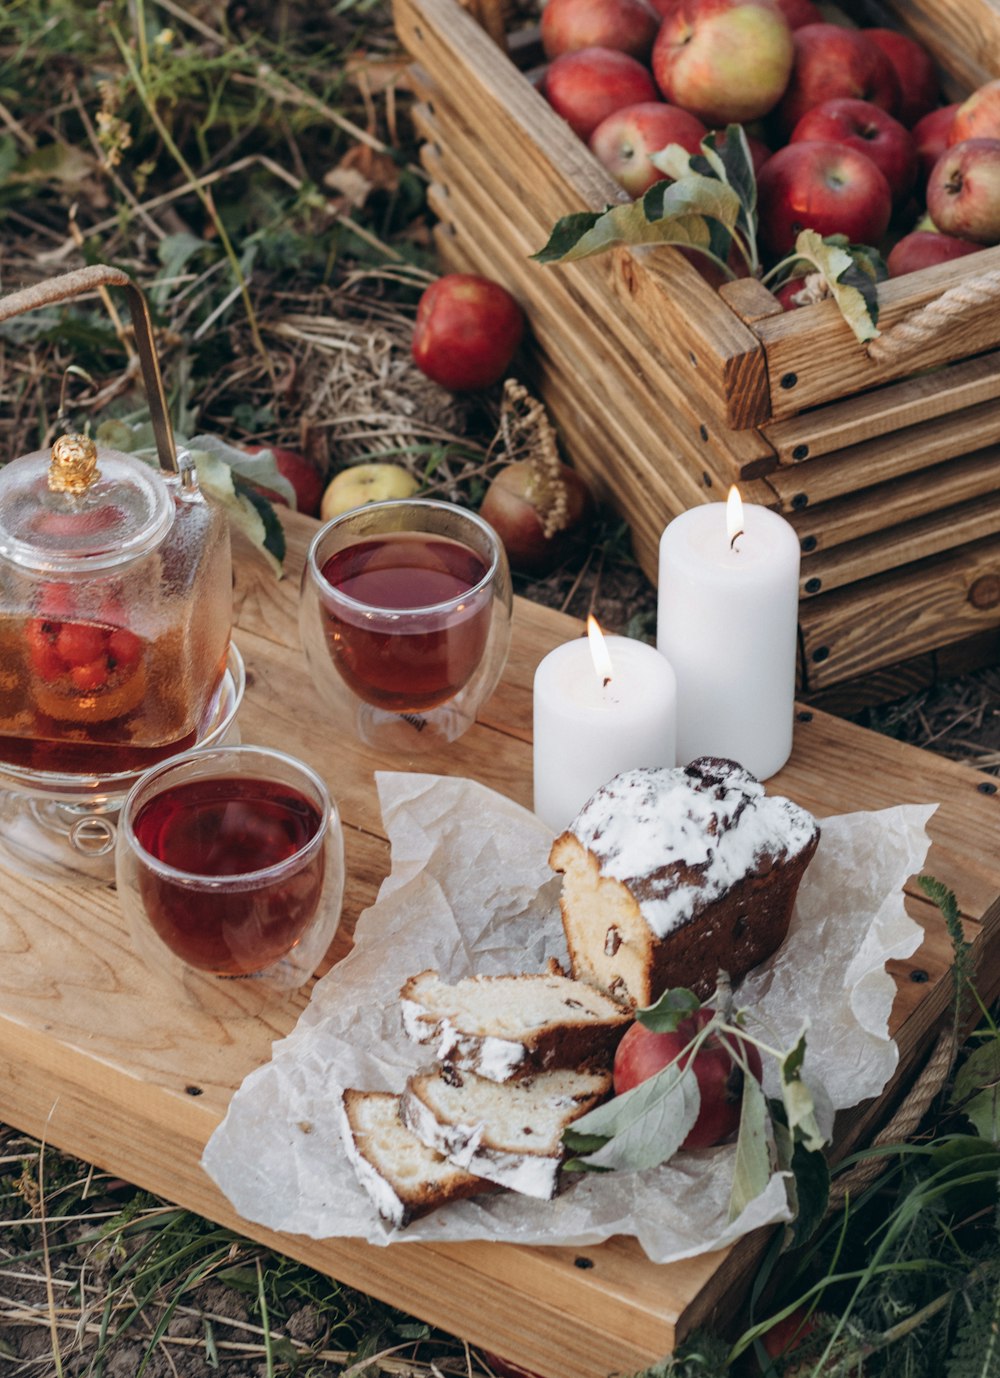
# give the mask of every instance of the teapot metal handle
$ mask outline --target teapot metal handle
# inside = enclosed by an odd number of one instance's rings
[[[145,297],[139,288],[125,272],[109,265],[94,265],[72,271],[0,297],[0,322],[27,311],[54,304],[75,295],[104,286],[122,287],[128,297],[132,322],[160,465],[163,470],[173,474],[179,474],[178,457],[167,405],[161,372],[154,345],[151,319]]]

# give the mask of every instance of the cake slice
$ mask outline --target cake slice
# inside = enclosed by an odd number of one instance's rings
[[[713,992],[721,968],[736,982],[778,948],[786,935],[799,882],[818,845],[819,828],[810,814],[787,799],[768,795],[756,778],[735,762],[702,757],[684,768],[648,768],[621,773],[595,793],[550,849],[550,865],[563,875],[560,904],[573,975],[634,1006],[649,1006],[667,987],[688,987],[704,998]]]
[[[342,1099],[342,1135],[347,1155],[358,1178],[381,1216],[398,1229],[445,1203],[495,1189],[492,1185],[457,1166],[413,1135],[400,1120],[400,1097],[391,1093],[346,1089]]]
[[[563,1130],[607,1096],[613,1087],[610,1071],[548,1070],[522,1081],[499,1084],[447,1065],[411,1075],[400,1102],[402,1122],[428,1147],[448,1157],[457,1166],[504,1187],[544,1200],[553,1197],[564,1152],[561,1141]]]
[[[435,1043],[437,1059],[500,1083],[552,1068],[575,1068],[608,1063],[632,1016],[631,1011],[591,986],[559,974],[472,976],[448,985],[435,970],[427,970],[407,980],[400,993],[404,1030],[415,1043]]]

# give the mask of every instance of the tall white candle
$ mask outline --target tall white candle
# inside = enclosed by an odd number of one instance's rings
[[[621,771],[647,766],[675,765],[676,683],[671,666],[655,647],[625,636],[602,637],[594,622],[591,636],[561,645],[543,659],[534,676],[534,810],[554,830],[563,831],[595,791]]]
[[[741,506],[735,489],[729,503],[730,524],[727,528],[727,503],[710,504],[684,512],[667,526],[659,544],[658,647],[674,666],[678,687],[677,758],[682,765],[703,754],[735,759],[762,780],[777,772],[791,754],[794,710],[800,547],[794,529],[777,513],[756,505]]]

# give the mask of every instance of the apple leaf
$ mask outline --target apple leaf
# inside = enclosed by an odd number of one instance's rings
[[[830,1174],[826,1158],[822,1152],[809,1150],[802,1142],[795,1141],[786,1121],[786,1108],[780,1100],[768,1100],[774,1136],[777,1169],[786,1173],[786,1194],[793,1219],[786,1229],[784,1248],[794,1247],[808,1239],[824,1218],[829,1196]]]
[[[563,1133],[563,1141],[570,1150],[584,1154],[571,1160],[564,1166],[571,1170],[602,1169],[606,1170],[639,1171],[658,1166],[674,1155],[694,1125],[700,1109],[700,1093],[694,1072],[673,1062],[643,1082],[584,1115]],[[595,1148],[597,1138],[604,1138],[603,1144]]]
[[[696,1013],[701,1003],[698,997],[690,990],[683,988],[667,989],[653,1005],[636,1009],[636,1020],[655,1033],[674,1032],[682,1021]]]
[[[769,1130],[770,1122],[766,1098],[759,1082],[752,1076],[744,1076],[740,1119],[728,1216],[730,1222],[738,1218],[747,1205],[765,1190],[773,1167],[772,1139]]]
[[[968,1056],[955,1078],[949,1103],[954,1108],[960,1109],[983,1139],[1000,1144],[1000,1034],[995,1034]]]
[[[806,1047],[805,1029],[795,1045],[779,1062],[782,1101],[787,1115],[788,1127],[796,1139],[801,1138],[808,1149],[817,1151],[821,1149],[826,1141],[817,1124],[813,1097],[800,1075]]]
[[[231,523],[243,531],[256,546],[261,549],[279,578],[282,574],[282,562],[285,552],[284,533],[270,503],[254,490],[219,456],[207,451],[191,450],[191,456],[195,460],[200,488],[224,508]]]
[[[822,275],[845,320],[861,343],[878,337],[877,262],[881,261],[876,251],[866,246],[849,245],[843,236],[837,235],[822,238],[816,231],[807,229],[799,232],[789,272],[796,276],[808,265]]]

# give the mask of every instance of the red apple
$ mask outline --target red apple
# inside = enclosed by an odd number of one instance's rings
[[[805,1307],[798,1306],[788,1316],[776,1322],[762,1337],[761,1342],[769,1358],[777,1358],[794,1353],[798,1346],[815,1328],[815,1324]]]
[[[916,146],[922,180],[926,181],[935,163],[949,145],[951,128],[954,121],[954,116],[959,107],[956,102],[933,110],[914,125],[911,132]]]
[[[960,239],[948,234],[925,230],[915,230],[899,240],[888,255],[887,264],[890,277],[897,277],[939,263],[980,251],[984,246],[966,239]]]
[[[843,97],[866,100],[893,114],[899,103],[899,83],[894,68],[885,53],[860,30],[848,29],[832,23],[808,24],[793,31],[794,61],[790,79],[777,111],[778,122],[786,132],[792,130],[808,109],[827,100]]]
[[[808,24],[823,22],[822,12],[812,0],[774,0],[777,6],[784,16],[790,29],[794,30]]]
[[[560,55],[549,64],[541,91],[557,113],[566,120],[577,135],[586,142],[602,120],[619,108],[657,99],[657,90],[648,70],[637,59],[619,51],[598,46]]]
[[[512,462],[500,470],[491,482],[480,506],[480,514],[497,532],[506,550],[511,568],[522,573],[546,573],[566,558],[572,547],[586,531],[592,517],[592,499],[588,488],[578,473],[567,466],[560,465],[558,474],[563,490],[562,496],[532,462],[525,460]],[[561,501],[565,503],[565,525],[546,535],[546,515]]]
[[[608,116],[591,135],[590,146],[595,155],[631,197],[638,198],[651,185],[667,176],[650,162],[649,154],[663,149],[670,144],[679,144],[691,154],[698,154],[702,140],[708,132],[704,124],[692,114],[661,101],[652,101],[622,108]]]
[[[954,144],[973,138],[1000,138],[1000,78],[981,85],[964,101],[958,105],[950,131],[949,144]]]
[[[420,297],[412,343],[412,358],[423,373],[449,390],[464,391],[488,388],[503,378],[521,341],[525,326],[524,314],[514,297],[499,283],[474,274],[446,274],[430,285]]]
[[[851,242],[878,245],[888,226],[892,209],[892,195],[886,177],[865,154],[850,146],[823,141],[793,143],[775,152],[762,169],[758,185],[758,205],[761,239],[769,253],[781,258],[792,250],[799,231],[811,228],[823,237],[837,233],[846,235]]]
[[[541,1378],[537,1374],[512,1361],[504,1359],[497,1355],[483,1350],[483,1356],[496,1378]]]
[[[312,516],[318,515],[326,480],[316,465],[298,451],[270,445],[255,444],[242,446],[248,454],[256,454],[267,449],[272,455],[278,472],[291,484],[295,494],[297,510]],[[283,505],[288,505],[281,495],[261,485],[254,485],[271,501]]]
[[[795,300],[796,295],[803,291],[805,284],[805,277],[796,277],[787,280],[777,288],[773,289],[773,294],[782,305],[783,310],[787,311],[796,309],[807,303]]]
[[[701,1100],[698,1117],[681,1146],[687,1149],[709,1147],[728,1138],[738,1129],[742,1096],[743,1072],[733,1056],[735,1050],[744,1058],[758,1082],[763,1074],[760,1054],[753,1044],[712,1032],[694,1057],[693,1070],[697,1079]],[[615,1093],[620,1094],[638,1085],[679,1057],[697,1034],[713,1016],[714,1011],[703,1009],[681,1021],[673,1033],[656,1033],[637,1021],[628,1028],[616,1051],[613,1072]],[[679,1066],[686,1068],[692,1059],[689,1053],[680,1059]]]
[[[915,143],[909,131],[885,111],[869,102],[848,98],[836,98],[822,103],[808,110],[797,123],[790,137],[790,143],[824,140],[843,144],[863,152],[880,168],[889,184],[895,205],[901,204],[911,192],[917,173],[917,156]]]
[[[552,59],[565,53],[593,47],[621,50],[643,61],[648,59],[660,22],[658,15],[645,0],[548,0],[542,12],[540,28],[542,44],[546,57]]]
[[[941,156],[930,174],[927,189],[927,208],[936,227],[944,233],[975,241],[982,245],[1000,244],[1000,138],[973,138],[953,145]]]
[[[665,100],[690,111],[713,126],[756,119],[770,111],[782,97],[791,69],[793,53],[791,29],[776,6],[770,3],[744,3],[740,0],[688,0],[684,6],[663,20],[652,52],[652,70]]]
[[[652,6],[662,20],[672,14],[684,4],[686,0],[649,0]]]
[[[937,106],[940,95],[940,85],[935,64],[929,52],[913,38],[896,30],[884,28],[864,28],[863,33],[882,50],[895,70],[900,90],[900,103],[896,113],[899,120],[908,129]]]

